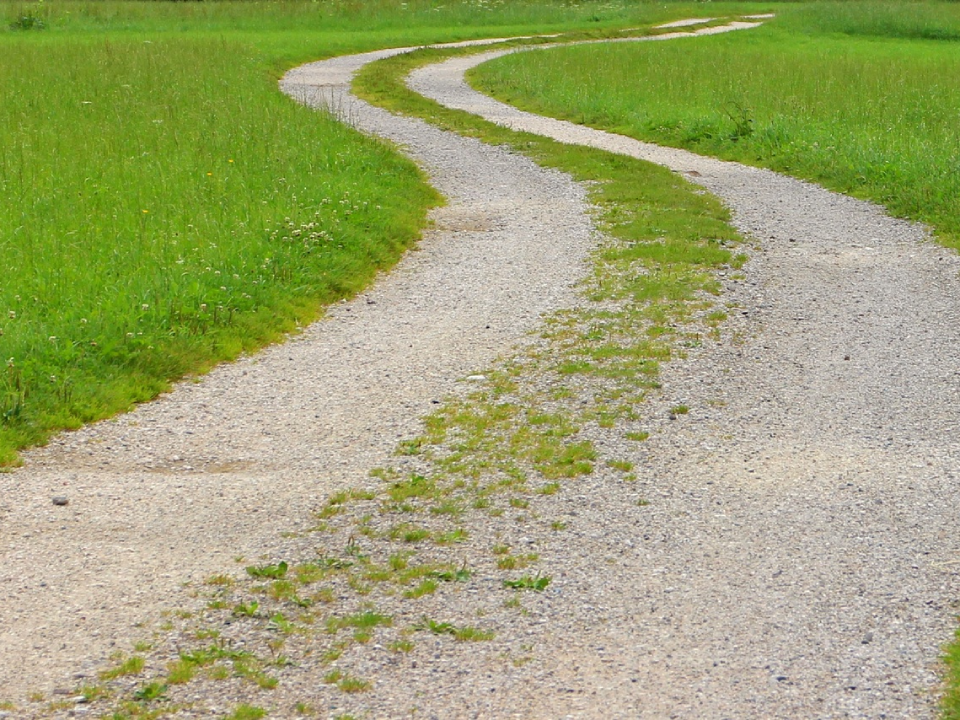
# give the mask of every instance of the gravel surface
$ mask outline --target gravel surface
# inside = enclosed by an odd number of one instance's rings
[[[343,660],[375,684],[372,693],[332,693],[317,662],[284,668],[279,688],[249,696],[233,681],[193,689],[198,706],[180,717],[222,717],[238,699],[272,708],[271,717],[293,717],[293,702],[307,699],[326,717],[346,712],[373,717],[657,717],[724,718],[931,717],[938,647],[952,632],[960,571],[957,492],[960,309],[957,256],[928,242],[922,228],[886,217],[875,207],[761,170],[706,159],[519,113],[467,90],[461,79],[470,57],[419,71],[411,82],[419,92],[515,126],[664,163],[722,197],[755,245],[744,278],[724,277],[724,300],[733,309],[721,343],[706,343],[663,370],[663,391],[642,408],[647,443],[626,442],[621,427],[588,429],[603,456],[633,461],[638,479],[628,484],[604,467],[537,501],[537,515],[567,524],[559,534],[544,522],[472,514],[462,521],[481,547],[493,542],[535,550],[554,581],[543,593],[525,593],[521,612],[507,606],[490,558],[464,557],[477,571],[476,581],[427,599],[429,614],[497,629],[496,641],[469,643],[419,632],[413,652],[387,655],[377,643],[349,647]],[[433,183],[451,200],[423,245],[373,289],[283,345],[217,371],[115,421],[84,429],[27,455],[27,467],[2,477],[0,683],[8,695],[71,684],[70,674],[99,668],[114,643],[128,650],[134,623],[152,620],[164,607],[197,608],[180,583],[232,568],[234,555],[271,559],[315,555],[316,537],[280,538],[315,523],[311,514],[334,489],[369,485],[368,469],[388,463],[398,439],[412,436],[434,401],[484,379],[457,382],[491,363],[535,326],[542,312],[579,303],[571,288],[595,239],[585,215],[581,188],[518,157],[374,110],[343,95],[342,86],[363,57],[306,66],[286,76],[283,89],[307,102],[326,102],[352,123],[398,142],[429,169]]]
[[[331,309],[327,317],[282,345],[218,369],[125,416],[58,437],[47,447],[24,454],[25,467],[0,476],[0,659],[0,698],[21,699],[27,692],[69,688],[81,676],[91,679],[115,645],[127,651],[137,623],[157,618],[159,612],[188,602],[182,583],[235,567],[234,556],[257,557],[276,546],[281,532],[296,531],[313,521],[309,513],[333,491],[370,482],[367,471],[387,462],[399,439],[418,433],[421,417],[473,370],[488,363],[535,326],[542,313],[573,302],[572,284],[584,273],[584,255],[595,242],[581,188],[559,173],[544,170],[524,158],[356,103],[349,105],[349,119],[362,129],[389,137],[423,165],[449,204],[432,215],[436,225],[395,270],[364,295]],[[341,69],[357,60],[344,57],[317,69],[290,73],[283,86],[292,93],[306,73],[326,73],[321,83],[347,80]],[[69,505],[54,505],[53,496],[66,496]]]

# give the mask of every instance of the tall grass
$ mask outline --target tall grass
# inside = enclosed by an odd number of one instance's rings
[[[378,144],[363,140],[337,122],[296,106],[278,93],[246,47],[217,41],[155,42],[101,40],[0,46],[0,244],[0,448],[39,441],[47,427],[74,426],[155,394],[169,379],[276,338],[298,321],[315,317],[320,304],[359,289],[377,269],[389,266],[415,237],[433,196],[412,166]]]
[[[511,25],[533,27],[555,24],[577,27],[590,23],[601,23],[675,14],[655,3],[642,4],[620,1],[551,2],[547,0],[462,0],[325,0],[321,2],[298,0],[220,0],[184,3],[119,0],[60,0],[56,2],[5,2],[0,16],[8,21],[26,15],[33,15],[43,20],[49,29],[129,31],[252,31],[258,33],[277,31],[289,32],[300,28],[316,32],[345,31],[349,32],[403,29],[412,34],[421,29],[463,27],[467,30]]]
[[[853,35],[909,39],[960,40],[960,10],[955,3],[934,2],[922,0],[909,2],[895,0],[866,2],[859,0],[851,2],[815,2],[802,4],[784,14],[782,22],[794,31],[815,35],[834,33]]]
[[[944,4],[901,4],[905,12],[898,25],[889,3],[855,2],[779,7],[783,19],[759,30],[686,42],[577,47],[510,56],[480,68],[474,76],[482,87],[506,99],[532,109],[695,151],[768,166],[885,204],[893,213],[932,223],[949,245],[960,243],[960,123],[956,122],[960,99],[960,57],[953,42],[910,39],[938,18],[941,28],[960,27],[960,6]]]
[[[642,24],[681,17],[697,11],[690,2],[630,2],[626,0],[345,0],[209,0],[202,2],[180,2],[112,0],[47,0],[43,2],[0,2],[0,36],[16,36],[20,41],[32,33],[9,31],[20,17],[35,17],[45,25],[45,35],[131,35],[212,36],[246,42],[262,51],[276,72],[302,61],[351,52],[397,46],[477,38]]]

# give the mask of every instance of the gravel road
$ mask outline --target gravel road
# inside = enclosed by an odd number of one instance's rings
[[[928,241],[922,227],[885,217],[876,207],[764,171],[668,150],[517,112],[466,89],[461,73],[480,56],[426,68],[411,78],[414,89],[443,102],[522,129],[649,159],[682,172],[723,199],[755,246],[743,280],[726,281],[725,301],[738,304],[722,342],[708,344],[664,369],[662,393],[643,410],[651,440],[627,445],[614,431],[593,438],[606,455],[634,460],[639,478],[629,490],[617,489],[601,471],[548,499],[550,515],[569,519],[570,531],[558,537],[520,530],[555,578],[548,592],[530,598],[523,615],[473,597],[503,643],[420,642],[414,653],[367,666],[375,691],[330,699],[319,667],[291,667],[280,686],[258,701],[286,718],[295,699],[310,698],[331,714],[348,711],[372,716],[462,717],[931,718],[939,647],[951,634],[960,582],[957,410],[960,391],[960,259]],[[196,606],[181,584],[233,567],[233,556],[277,557],[281,532],[304,530],[324,497],[340,488],[368,485],[367,470],[387,462],[398,440],[418,433],[420,417],[472,372],[496,362],[551,310],[578,303],[573,287],[596,240],[579,186],[514,155],[376,110],[343,94],[352,71],[377,55],[315,63],[287,74],[282,88],[307,103],[326,102],[360,128],[396,141],[428,170],[432,181],[450,200],[422,245],[372,289],[282,345],[218,370],[120,418],[72,433],[26,455],[26,467],[0,477],[0,588],[0,687],[9,698],[75,685],[165,609]],[[681,402],[691,410],[673,418],[667,410]],[[222,717],[210,709],[181,717]],[[51,504],[54,494],[69,497],[66,507]]]
[[[647,159],[683,173],[721,198],[733,211],[735,225],[759,243],[748,269],[748,294],[740,299],[752,333],[741,343],[714,347],[670,369],[664,382],[670,397],[695,409],[648,444],[642,481],[657,501],[645,524],[634,531],[645,540],[628,554],[611,547],[625,567],[608,579],[596,577],[592,595],[614,616],[607,631],[562,637],[563,653],[550,664],[584,688],[608,688],[580,703],[553,703],[546,714],[575,709],[586,716],[715,717],[927,717],[933,713],[930,703],[939,648],[953,632],[958,594],[958,499],[960,367],[955,350],[960,339],[960,263],[955,254],[931,243],[920,226],[886,217],[878,208],[771,172],[704,158],[522,113],[468,89],[461,76],[467,68],[501,54],[494,52],[435,65],[413,73],[410,87],[449,106],[464,109],[506,126]]]

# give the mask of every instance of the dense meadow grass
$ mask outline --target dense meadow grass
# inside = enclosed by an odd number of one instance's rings
[[[960,87],[955,80],[960,76],[960,5],[953,3],[836,2],[777,5],[778,18],[759,30],[686,42],[583,46],[509,56],[475,70],[474,79],[484,89],[523,107],[652,141],[773,168],[884,204],[892,213],[929,222],[947,245],[960,245]]]
[[[298,106],[278,92],[275,81],[285,68],[310,59],[375,48],[478,37],[575,30],[595,32],[689,15],[689,6],[615,3],[477,2],[69,2],[0,4],[0,466],[15,462],[17,449],[44,442],[51,432],[111,415],[166,389],[170,381],[274,340],[319,315],[323,306],[361,288],[416,240],[430,206],[440,201],[415,168],[392,150],[326,117]]]

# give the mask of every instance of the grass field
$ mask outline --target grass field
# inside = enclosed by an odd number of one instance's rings
[[[952,3],[894,3],[859,2],[778,5],[778,18],[759,30],[689,42],[585,46],[514,55],[479,68],[473,75],[480,87],[525,108],[649,140],[768,167],[824,183],[833,188],[882,203],[896,214],[933,224],[946,245],[960,245],[960,175],[958,171],[960,87],[952,80],[960,75],[960,59],[954,42],[960,35],[960,6]]]
[[[279,95],[275,81],[284,69],[306,60],[352,51],[446,40],[579,29],[592,31],[671,18],[690,12],[683,6],[542,3],[426,2],[62,2],[0,4],[0,316],[0,465],[15,463],[17,449],[44,442],[51,432],[105,417],[158,394],[173,380],[274,340],[321,314],[323,305],[356,291],[415,242],[429,207],[439,201],[414,168],[393,151]]]

